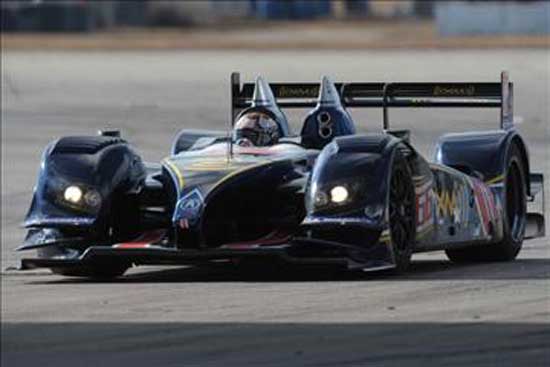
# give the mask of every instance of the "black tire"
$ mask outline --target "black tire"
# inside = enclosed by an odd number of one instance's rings
[[[400,273],[404,272],[408,269],[414,247],[416,232],[416,215],[414,186],[410,169],[405,159],[399,151],[397,151],[394,158],[390,182],[390,191],[388,207],[389,207],[390,219],[389,225],[395,264],[394,272]]]
[[[114,260],[112,261],[99,262],[96,264],[91,264],[78,267],[64,268],[50,268],[51,272],[58,275],[73,277],[83,277],[104,280],[112,279],[123,275],[130,266],[128,263]],[[50,258],[53,256],[58,255],[63,253],[63,249],[53,246],[48,247],[37,250],[37,258]]]
[[[503,227],[503,238],[501,243],[481,246],[475,246],[458,249],[446,250],[446,254],[451,261],[459,263],[474,262],[510,261],[516,258],[521,249],[524,237],[526,223],[527,201],[527,186],[523,158],[518,148],[515,144],[511,147],[507,160],[504,184]]]

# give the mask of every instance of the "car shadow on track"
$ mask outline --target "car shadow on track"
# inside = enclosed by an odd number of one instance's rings
[[[413,261],[409,270],[403,274],[396,274],[390,271],[367,273],[359,271],[351,271],[341,268],[322,266],[291,266],[284,264],[270,263],[260,264],[256,266],[244,266],[225,263],[215,263],[197,267],[171,267],[164,269],[157,267],[150,268],[144,267],[119,278],[107,280],[80,278],[57,278],[53,280],[32,281],[33,284],[94,283],[106,282],[127,283],[177,283],[200,282],[290,282],[323,281],[420,281],[474,279],[492,280],[527,279],[548,279],[550,275],[550,259],[519,259],[513,262],[501,263],[467,264],[455,264],[445,260],[421,260]]]
[[[322,322],[314,323],[292,322],[174,322],[90,322],[6,323],[2,325],[2,366],[125,366],[139,367],[162,366],[320,366],[470,366],[546,366],[550,356],[550,336],[546,323],[531,323],[374,322],[340,323]]]

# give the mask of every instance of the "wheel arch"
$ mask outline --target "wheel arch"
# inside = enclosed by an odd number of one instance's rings
[[[102,136],[67,136],[59,139],[49,144],[42,155],[41,165],[31,204],[24,223],[25,227],[30,228],[70,227],[95,228],[105,219],[109,212],[114,193],[119,191],[130,192],[137,190],[144,179],[146,172],[142,161],[138,154],[122,139]],[[84,191],[89,190],[94,190],[101,196],[97,211],[89,211],[73,206],[59,203],[62,192],[69,185],[76,185]]]
[[[507,148],[506,156],[513,145],[517,146],[520,153],[523,164],[522,166],[524,171],[524,175],[526,187],[527,195],[531,195],[530,188],[530,166],[528,150],[526,145],[522,137],[517,133],[511,136],[509,144],[505,147]],[[503,167],[504,169],[507,167]]]
[[[366,251],[370,255],[362,255],[365,269],[378,268],[382,264],[387,267],[405,269],[404,262],[396,255],[391,239],[389,219],[390,185],[393,167],[401,148],[416,155],[413,149],[400,139],[384,133],[337,137],[324,147],[316,161],[305,193],[307,214],[302,225],[303,230],[313,230],[313,238],[324,238],[323,227],[334,225],[338,228],[348,228],[349,233],[371,233],[371,237],[362,235],[360,241],[352,242],[342,238],[336,240]],[[330,190],[337,186],[343,186],[349,189],[351,199],[356,192],[364,195],[357,196],[357,201],[351,200],[348,204],[339,206],[330,200]],[[319,197],[325,198],[323,206],[316,203]],[[412,172],[411,162],[405,162]],[[357,235],[349,238],[356,241]],[[314,232],[317,228],[321,232]],[[358,186],[353,186],[354,181]]]
[[[475,175],[476,172],[481,174],[484,182],[490,185],[499,183],[503,181],[505,176],[507,157],[512,146],[517,146],[520,152],[525,174],[528,195],[530,192],[529,171],[530,173],[529,156],[527,146],[519,133],[515,130],[496,130],[494,131],[485,131],[473,133],[458,133],[446,134],[440,137],[437,142],[434,159],[436,163],[452,167],[459,170],[463,171],[467,169],[466,173]]]
[[[357,205],[356,210],[367,210],[367,206],[384,208],[384,216],[378,219],[380,223],[387,222],[386,213],[389,203],[389,187],[392,171],[392,166],[400,147],[407,147],[401,140],[387,134],[372,134],[337,137],[323,149],[316,162],[311,175],[311,181],[307,188],[306,198],[310,203],[306,202],[307,214],[313,214],[312,208],[314,208],[313,201],[316,193],[312,191],[322,187],[326,188],[328,184],[342,181],[342,177],[358,177],[357,170],[361,170],[370,173],[363,175],[366,179],[364,184],[368,189],[368,195]],[[326,214],[321,210],[321,215]],[[347,207],[345,211],[349,211]]]

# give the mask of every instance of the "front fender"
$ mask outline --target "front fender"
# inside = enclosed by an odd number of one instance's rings
[[[324,148],[316,161],[306,193],[306,208],[309,217],[321,216],[326,217],[351,217],[361,219],[375,227],[383,227],[385,223],[384,213],[387,206],[389,182],[394,154],[401,140],[386,134],[367,134],[369,135],[344,137],[338,138]],[[335,198],[333,190],[338,187],[343,187],[348,193],[348,197],[344,200],[340,198]]]
[[[43,153],[37,182],[34,191],[31,205],[24,222],[24,226],[28,228],[70,228],[74,229],[83,228],[92,228],[100,226],[110,213],[110,206],[114,192],[125,192],[136,190],[139,184],[145,178],[145,169],[140,158],[121,138],[98,136],[89,137],[64,137],[49,144]],[[64,199],[64,192],[68,186],[76,186],[81,189],[83,198],[81,203],[71,203]],[[99,195],[99,201],[93,206],[85,202],[86,193],[93,191]]]
[[[395,267],[395,259],[392,247],[388,221],[389,184],[391,176],[391,168],[398,149],[405,146],[399,139],[387,134],[370,134],[337,138],[323,149],[316,162],[305,195],[307,214],[301,225],[304,240],[343,243],[358,250],[350,252],[350,257],[365,271]],[[344,187],[348,192],[348,199],[335,203],[331,190],[339,186]]]

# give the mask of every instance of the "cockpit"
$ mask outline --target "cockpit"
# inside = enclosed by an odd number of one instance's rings
[[[256,81],[252,106],[242,111],[237,118],[234,127],[232,136],[234,145],[243,146],[266,147],[281,143],[289,142],[310,149],[321,149],[336,137],[341,136],[355,134],[355,128],[351,117],[341,102],[339,94],[334,85],[327,77],[323,78],[319,89],[318,102],[315,108],[308,113],[302,126],[300,135],[292,137],[289,132],[288,123],[284,114],[278,106],[268,83],[267,84],[260,76]]]

